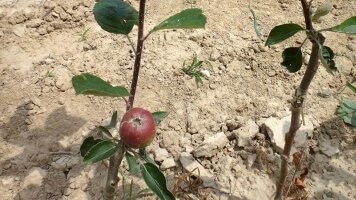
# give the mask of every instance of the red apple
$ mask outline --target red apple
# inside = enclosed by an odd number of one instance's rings
[[[122,140],[127,147],[134,148],[143,148],[147,146],[151,143],[155,136],[156,130],[155,123],[152,113],[144,109],[140,108],[132,108],[124,114],[120,124],[119,132]]]

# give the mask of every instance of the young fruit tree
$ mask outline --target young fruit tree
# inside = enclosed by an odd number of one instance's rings
[[[129,165],[129,170],[133,175],[137,172],[141,172],[143,178],[149,188],[161,199],[175,199],[171,192],[167,189],[165,177],[153,161],[147,155],[144,148],[150,144],[155,137],[156,127],[163,118],[167,116],[168,112],[156,112],[152,113],[142,108],[133,108],[134,101],[139,74],[141,60],[144,41],[153,33],[160,30],[169,29],[190,29],[205,28],[206,18],[200,9],[194,8],[184,10],[168,18],[157,25],[144,36],[145,0],[139,0],[139,11],[125,1],[121,0],[101,0],[96,2],[93,10],[94,16],[96,21],[102,29],[110,33],[123,35],[128,39],[135,54],[134,66],[130,92],[126,88],[118,86],[113,86],[102,79],[92,74],[85,73],[72,77],[72,83],[77,95],[81,94],[98,96],[115,97],[123,98],[126,103],[126,111],[119,123],[116,110],[114,111],[109,125],[105,126],[98,126],[101,132],[102,138],[96,139],[89,137],[85,139],[80,148],[80,152],[84,159],[84,162],[90,164],[109,159],[109,163],[107,179],[104,195],[104,199],[113,199],[120,178],[118,176],[119,167],[124,157],[126,158]],[[132,31],[134,25],[138,25],[138,35],[136,49],[128,34]],[[119,131],[120,138],[113,136],[111,130],[115,129]]]
[[[305,23],[305,28],[297,24],[292,23],[279,25],[273,28],[269,34],[265,45],[273,45],[281,42],[300,32],[304,31],[306,33],[306,37],[303,43],[297,47],[290,47],[285,49],[282,54],[283,60],[281,64],[286,67],[289,72],[293,73],[298,71],[301,69],[303,57],[301,49],[308,39],[312,44],[310,59],[300,84],[295,91],[291,105],[291,112],[292,112],[290,128],[285,137],[285,144],[281,161],[280,177],[277,183],[277,189],[275,199],[283,199],[285,187],[285,181],[288,174],[288,166],[291,149],[296,133],[300,126],[303,119],[303,107],[309,86],[318,70],[319,60],[328,72],[332,73],[337,69],[334,60],[334,54],[331,48],[324,45],[325,39],[322,33],[328,31],[349,34],[356,34],[356,16],[351,17],[340,24],[332,27],[319,30],[315,30],[312,23],[319,20],[319,18],[327,14],[332,8],[328,6],[322,5],[313,13],[311,11],[312,0],[308,2],[305,0],[300,0],[302,6]]]

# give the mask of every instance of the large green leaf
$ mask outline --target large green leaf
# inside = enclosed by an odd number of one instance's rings
[[[312,21],[316,22],[320,20],[319,19],[323,16],[327,15],[332,9],[333,8],[333,4],[329,3],[330,2],[326,2],[324,3],[319,6],[318,7],[316,11],[315,12],[312,17]]]
[[[354,16],[346,20],[340,24],[329,29],[327,29],[327,30],[335,32],[338,32],[350,34],[356,34],[356,16]]]
[[[320,46],[319,51],[319,58],[322,64],[325,68],[330,74],[334,74],[332,73],[337,70],[335,62],[333,59],[334,58],[334,54],[332,50],[327,46]]]
[[[105,141],[101,141],[96,144],[85,154],[84,158],[84,162],[91,164],[108,158],[112,156],[118,151],[119,147],[115,142],[108,140],[103,140]]]
[[[127,90],[126,88],[122,87],[115,86],[115,87],[98,77],[88,73],[83,74],[72,77],[72,83],[77,95],[82,94],[86,94],[98,96],[123,97],[126,96],[130,96],[130,94]]]
[[[168,190],[166,184],[166,180],[163,174],[162,173],[154,164],[150,163],[146,163],[140,166],[140,168],[141,172],[146,183],[149,188],[162,200],[174,200],[175,198],[172,193]]]
[[[346,86],[350,89],[355,93],[356,93],[356,87],[351,84],[352,83],[347,83]]]
[[[282,56],[283,60],[281,64],[287,68],[289,72],[294,73],[300,70],[300,69],[302,65],[302,59],[303,61],[302,55],[301,48],[297,47],[289,47],[291,48],[287,48],[283,51]]]
[[[121,0],[100,0],[95,4],[93,12],[95,19],[102,29],[106,31],[111,33],[122,34],[126,35],[131,32],[132,29],[135,24],[138,24],[138,12],[131,6],[127,3]]]
[[[153,28],[150,32],[154,32],[159,30],[168,29],[192,29],[205,28],[206,20],[206,18],[204,14],[202,14],[202,9],[192,8],[191,9],[187,9],[182,11],[181,12],[170,17],[159,24]]]
[[[98,143],[102,141],[101,139],[96,139],[95,141],[94,137],[89,137],[85,139],[82,144],[80,148],[80,152],[82,157],[84,157],[91,148]]]
[[[168,116],[168,112],[160,111],[152,113],[154,120],[157,126],[164,118],[166,118]]]
[[[266,45],[271,45],[279,43],[285,40],[299,32],[305,30],[304,28],[297,24],[289,23],[291,24],[285,24],[274,27],[271,31],[269,35],[265,44]]]
[[[338,108],[337,115],[343,119],[345,123],[349,124],[356,127],[356,101],[347,101],[343,102],[339,109]]]
[[[139,166],[138,166],[136,158],[131,154],[127,152],[126,151],[125,156],[129,166],[129,172],[134,175],[138,173],[139,171]]]

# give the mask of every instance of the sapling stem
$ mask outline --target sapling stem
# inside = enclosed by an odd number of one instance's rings
[[[146,0],[140,0],[139,13],[139,18],[138,35],[136,53],[134,65],[133,76],[131,85],[131,89],[130,91],[131,95],[129,98],[129,103],[127,106],[127,110],[131,109],[133,106],[136,90],[139,74],[140,67],[141,63],[141,59],[143,46],[144,38],[143,34],[144,28],[144,20],[145,8],[145,4]]]
[[[133,74],[131,85],[130,96],[128,101],[126,101],[126,111],[130,110],[133,106],[136,90],[141,62],[141,57],[143,46],[144,37],[143,36],[144,23],[145,5],[146,0],[140,0],[139,11],[139,21],[138,32],[137,47],[135,52],[132,42],[128,36],[127,37],[132,46],[135,53],[135,58]],[[121,145],[120,149],[115,155],[110,158],[109,162],[109,166],[107,179],[105,191],[105,195],[104,196],[106,200],[112,200],[114,197],[116,188],[118,183],[120,179],[118,176],[119,167],[125,154],[126,149],[124,144],[120,140],[119,145]]]
[[[319,44],[323,45],[325,38],[321,34],[317,34],[317,38],[312,37],[308,39],[312,42],[312,48],[310,58],[307,67],[306,71],[299,86],[296,90],[291,104],[291,109],[292,113],[291,120],[291,124],[288,132],[285,138],[285,144],[282,156],[281,157],[281,167],[280,176],[277,185],[275,200],[280,200],[283,198],[283,194],[285,183],[286,178],[288,174],[288,162],[290,155],[292,145],[297,131],[300,127],[300,117],[303,111],[304,101],[306,97],[308,88],[316,73],[318,68],[318,64]],[[312,34],[315,32],[313,28],[311,18],[310,11],[310,7],[306,1],[307,0],[301,0],[306,27],[308,31],[308,34]]]
[[[110,158],[109,163],[108,173],[105,190],[104,196],[105,200],[110,200],[114,199],[116,187],[118,182],[120,181],[120,178],[118,176],[119,167],[124,157],[125,151],[125,146],[121,141],[117,144],[120,145],[119,150]]]

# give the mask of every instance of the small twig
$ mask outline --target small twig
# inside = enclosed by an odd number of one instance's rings
[[[137,55],[136,48],[135,50],[134,44],[130,37],[128,36],[130,35],[126,35],[126,37],[128,40],[133,52],[134,52],[135,56]]]

